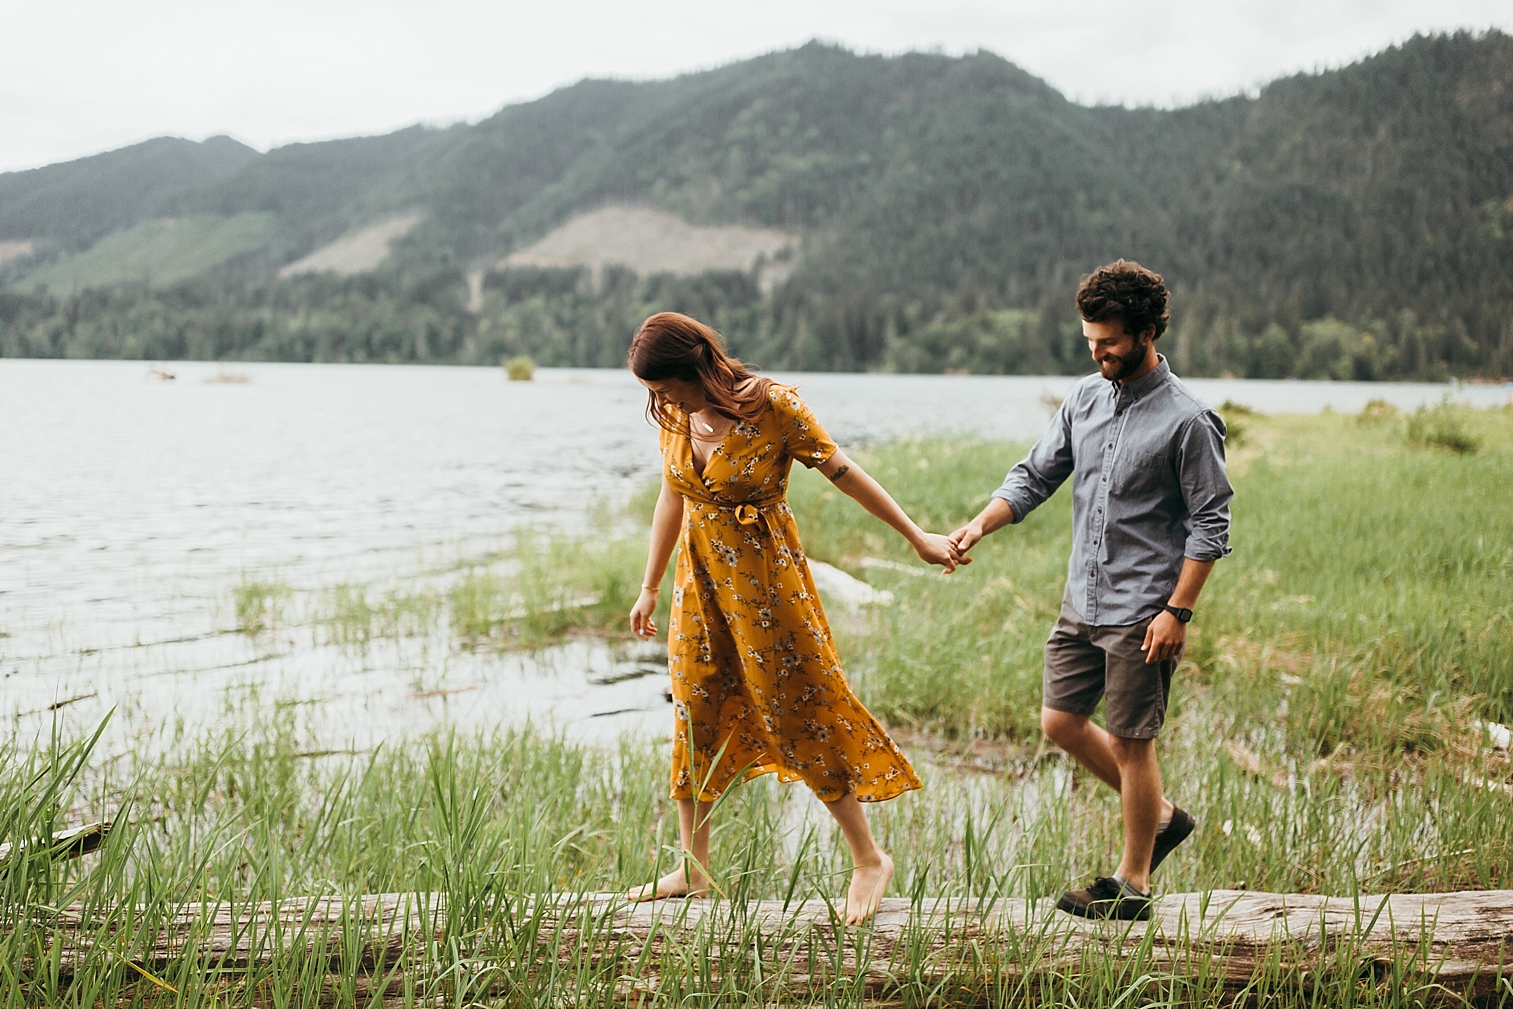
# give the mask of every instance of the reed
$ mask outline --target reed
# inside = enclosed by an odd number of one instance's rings
[[[282,583],[248,578],[244,578],[233,590],[232,605],[238,631],[249,636],[255,636],[276,626],[282,621],[291,595],[290,587]]]
[[[442,613],[443,601],[438,593],[425,587],[394,589],[378,592],[363,584],[341,583],[329,590],[320,601],[316,621],[317,628],[326,641],[343,646],[364,646],[373,640],[428,635]]]
[[[468,567],[451,587],[448,598],[451,627],[459,642],[468,647],[540,647],[576,633],[625,634],[626,616],[638,595],[644,555],[643,538],[615,531],[611,516],[599,513],[588,536],[521,530],[505,555],[491,564]]]

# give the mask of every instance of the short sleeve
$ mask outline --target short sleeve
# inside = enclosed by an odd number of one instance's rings
[[[810,468],[826,463],[838,448],[808,407],[793,389],[774,385],[770,392],[770,401],[780,425],[785,454]]]

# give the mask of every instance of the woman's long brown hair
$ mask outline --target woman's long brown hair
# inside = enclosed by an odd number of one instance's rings
[[[662,312],[651,316],[642,325],[632,342],[628,355],[628,364],[635,377],[645,381],[683,380],[699,382],[710,406],[718,413],[734,421],[755,419],[768,406],[768,391],[773,382],[768,378],[755,376],[744,364],[724,351],[720,334],[710,327],[688,316],[673,312]],[[646,412],[649,419],[669,431],[679,431],[668,406],[654,393],[650,393]]]

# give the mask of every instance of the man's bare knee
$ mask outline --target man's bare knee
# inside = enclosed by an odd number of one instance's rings
[[[1041,711],[1041,725],[1043,733],[1054,743],[1066,749],[1066,743],[1077,738],[1089,721],[1088,716],[1043,707]]]
[[[1111,734],[1109,738],[1111,748],[1117,761],[1122,764],[1145,759],[1154,748],[1155,740],[1150,738],[1129,738],[1116,736]]]

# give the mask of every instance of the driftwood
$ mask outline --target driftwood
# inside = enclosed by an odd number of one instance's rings
[[[1347,959],[1363,976],[1388,968],[1393,960],[1407,960],[1418,981],[1475,1001],[1497,997],[1499,977],[1513,978],[1513,890],[1336,898],[1237,891],[1179,894],[1160,898],[1150,922],[1091,922],[1056,911],[1051,902],[887,899],[870,929],[854,930],[850,942],[837,944],[839,907],[816,900],[785,909],[780,901],[758,902],[748,908],[750,927],[788,956],[790,988],[804,991],[823,979],[803,974],[817,941],[827,958],[839,954],[838,975],[865,975],[865,993],[880,997],[909,978],[930,987],[953,974],[956,984],[970,986],[972,968],[990,960],[1001,976],[1078,972],[1100,963],[1142,957],[1142,971],[1177,978],[1218,980],[1233,995],[1271,965],[1296,974],[1317,973],[1327,962]],[[656,934],[696,933],[702,918],[719,916],[718,904],[695,901],[680,909],[650,904],[617,912],[612,927],[617,934],[642,940]]]
[[[50,856],[56,859],[67,859],[79,857],[97,850],[104,842],[112,826],[111,821],[101,821],[53,833],[49,839],[34,842],[47,849]],[[25,852],[29,842],[12,843],[0,843],[0,862],[9,859],[13,852]]]
[[[515,940],[526,934],[538,967],[557,961],[604,969],[621,997],[631,1002],[659,988],[692,950],[707,950],[718,974],[726,960],[784,1001],[849,978],[855,993],[887,1000],[907,985],[948,983],[968,995],[977,981],[1055,973],[1065,975],[1138,959],[1142,973],[1240,993],[1259,974],[1279,972],[1307,984],[1308,978],[1343,970],[1363,979],[1395,977],[1424,991],[1494,1003],[1513,977],[1513,890],[1339,898],[1233,891],[1162,896],[1150,922],[1089,922],[1056,912],[1049,902],[887,899],[871,926],[846,930],[839,925],[840,908],[822,901],[730,903],[716,900],[669,901],[631,906],[610,895],[568,895],[518,902],[483,914],[485,920],[506,921]],[[438,894],[383,894],[349,898],[300,898],[273,905],[183,905],[145,946],[113,952],[153,972],[189,956],[209,969],[256,968],[290,957],[327,959],[329,971],[367,972],[375,994],[393,987],[408,969],[423,972],[424,950],[438,951],[448,923],[446,900]],[[64,949],[64,969],[89,957],[97,936],[110,934],[100,916],[65,912],[54,924]],[[633,975],[614,965],[634,963]],[[511,959],[523,969],[519,946]]]

